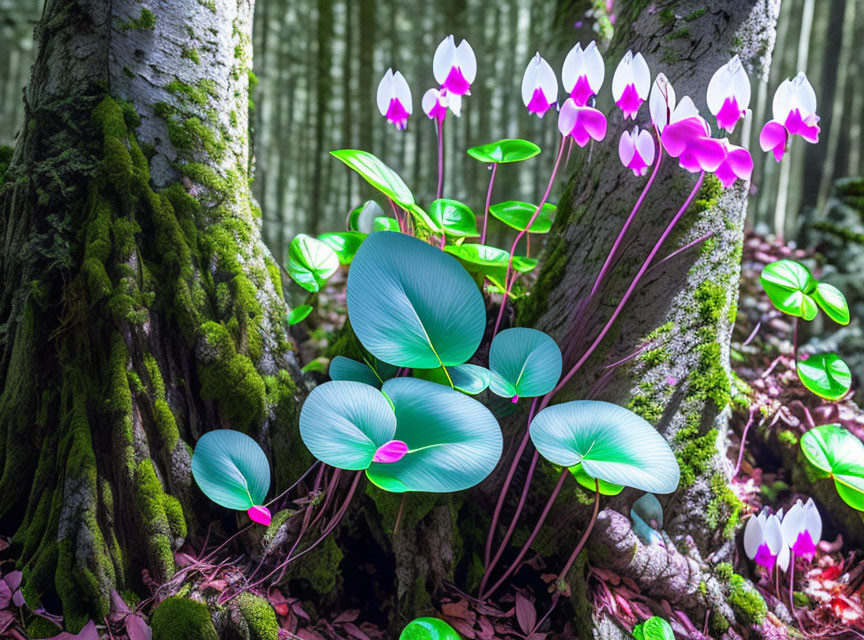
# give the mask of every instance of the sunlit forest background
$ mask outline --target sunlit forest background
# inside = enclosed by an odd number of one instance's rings
[[[260,82],[256,88],[254,122],[256,166],[255,194],[264,212],[264,237],[276,257],[283,256],[292,237],[302,231],[310,234],[341,227],[349,210],[370,195],[357,180],[347,180],[344,168],[327,157],[329,149],[353,147],[371,150],[399,170],[423,200],[434,190],[436,138],[433,125],[421,113],[419,101],[426,88],[433,86],[431,59],[436,44],[448,33],[469,38],[478,56],[479,76],[461,119],[448,126],[447,184],[451,196],[473,203],[484,195],[488,170],[463,154],[466,147],[503,137],[526,137],[549,149],[558,135],[552,123],[529,117],[519,98],[519,82],[524,66],[536,49],[557,68],[574,42],[608,38],[614,26],[593,20],[591,1],[473,0],[260,0],[256,3],[254,67]],[[758,131],[751,125],[770,118],[771,87],[805,69],[820,99],[822,145],[792,145],[791,160],[779,164],[757,152],[749,216],[750,226],[764,233],[778,233],[790,240],[802,239],[801,230],[824,216],[836,179],[862,174],[864,85],[851,81],[864,75],[864,58],[858,49],[864,38],[864,7],[861,2],[842,0],[783,0],[771,78],[754,79],[753,115],[744,131],[744,141],[756,148]],[[22,89],[26,83],[34,52],[33,27],[41,12],[42,0],[0,0],[0,144],[12,144],[23,118]],[[396,131],[379,116],[373,99],[379,78],[390,65],[402,70],[414,92],[415,114],[404,134]],[[532,164],[533,171],[510,170],[496,188],[496,198],[534,199],[553,159]]]

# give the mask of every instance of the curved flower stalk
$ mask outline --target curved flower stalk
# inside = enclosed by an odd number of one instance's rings
[[[558,81],[555,73],[547,61],[537,52],[528,65],[523,75],[521,90],[523,103],[530,113],[542,118],[549,109],[557,102],[558,90]]]
[[[649,111],[652,123],[657,130],[659,135],[665,127],[670,121],[673,113],[676,107],[676,95],[674,89],[671,84],[663,73],[659,73],[654,82],[650,93],[649,104]]]
[[[744,546],[747,557],[766,569],[770,576],[773,571],[774,567],[779,565],[785,571],[789,563],[789,547],[785,544],[781,523],[782,511],[777,515],[773,514],[769,515],[764,509],[758,516],[751,517],[745,528],[744,537]]]
[[[810,562],[815,555],[816,546],[821,539],[822,531],[822,519],[814,502],[811,497],[805,504],[800,499],[790,508],[783,518],[781,527],[785,543],[792,552],[793,557],[800,557]]]
[[[591,41],[583,50],[581,43],[577,43],[570,51],[566,57],[562,69],[562,80],[564,89],[577,106],[586,106],[591,98],[599,93],[605,77],[605,70],[602,57],[598,49],[595,41]]]
[[[451,94],[460,96],[465,95],[470,95],[470,86],[474,81],[476,77],[477,66],[475,54],[467,41],[463,39],[457,47],[454,36],[451,34],[440,43],[435,52],[433,60],[433,70],[436,81]]]
[[[616,104],[622,111],[625,118],[635,119],[637,113],[642,103],[649,97],[650,81],[650,72],[648,66],[640,52],[634,55],[629,49],[616,69],[612,83],[612,94]]]
[[[462,95],[451,94],[445,89],[440,89],[431,88],[424,93],[421,101],[421,105],[424,112],[430,119],[436,120],[442,124],[447,114],[448,109],[457,117],[461,116]]]
[[[413,103],[410,88],[401,72],[388,69],[378,86],[377,95],[377,105],[382,116],[386,117],[398,130],[404,130],[407,125],[407,121],[413,110]]]
[[[720,140],[725,156],[723,160],[714,172],[716,177],[719,179],[724,188],[729,188],[738,179],[749,181],[752,175],[753,165],[753,161],[749,151],[745,148],[732,144],[725,138]]]
[[[661,140],[666,151],[671,156],[679,159],[679,165],[686,170],[694,173],[699,171],[712,172],[716,171],[726,157],[725,149],[721,142],[710,137],[710,126],[701,116],[689,96],[685,96],[672,112],[668,123],[663,129]]]
[[[729,133],[733,131],[738,121],[746,116],[751,96],[751,88],[748,76],[739,58],[736,54],[729,62],[718,69],[713,76],[708,85],[706,98],[709,111],[716,117],[718,126]]]
[[[776,90],[773,101],[773,119],[765,124],[760,134],[760,145],[764,152],[772,152],[777,162],[781,161],[786,151],[791,136],[796,135],[811,143],[816,143],[820,132],[819,117],[816,113],[816,98],[815,93],[804,72],[799,72],[795,78],[785,80]]]
[[[563,136],[572,138],[581,147],[586,146],[590,139],[601,141],[605,138],[607,127],[607,122],[603,113],[592,107],[581,107],[576,105],[572,98],[567,98],[559,113],[558,124],[559,130]]]
[[[623,131],[618,146],[619,158],[624,166],[632,170],[635,176],[643,176],[647,173],[648,167],[653,164],[656,154],[656,150],[653,136],[647,130],[640,130],[637,125],[631,132]]]

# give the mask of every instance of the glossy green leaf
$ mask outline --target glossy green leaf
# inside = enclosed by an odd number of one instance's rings
[[[413,204],[407,208],[407,212],[411,213],[417,223],[428,228],[430,230],[435,233],[441,233],[441,228],[438,222],[423,209],[419,205]]]
[[[449,387],[451,380],[455,389],[471,395],[479,394],[489,386],[491,378],[490,370],[480,366],[471,364],[464,364],[452,367],[447,367],[447,374],[442,368],[430,369],[413,369],[414,377],[434,382]]]
[[[647,421],[625,408],[606,402],[583,400],[553,405],[538,413],[530,425],[530,436],[539,453],[552,463],[569,468],[581,463],[582,468],[587,475],[613,484],[627,486],[655,493],[670,493],[677,488],[680,474],[678,463],[666,440]]]
[[[453,366],[466,362],[475,352],[485,331],[486,317],[482,295],[471,277],[456,260],[444,252],[416,238],[397,233],[373,233],[364,242],[353,261],[347,281],[347,306],[352,328],[362,344],[375,357],[396,366],[431,369],[442,365]]]
[[[313,310],[312,305],[301,305],[291,310],[288,319],[289,325],[294,325],[298,324],[307,318]]]
[[[368,234],[350,231],[348,232],[330,232],[318,235],[318,239],[325,243],[337,254],[340,264],[345,265],[350,264],[354,256],[365,238]]]
[[[399,222],[395,218],[384,216],[379,216],[374,219],[373,224],[373,231],[383,231],[400,232]]]
[[[362,150],[343,149],[329,152],[335,157],[357,172],[373,187],[398,204],[406,208],[415,203],[413,195],[399,175],[373,154]]]
[[[529,141],[518,139],[503,139],[498,141],[468,149],[468,155],[481,162],[488,164],[499,164],[523,161],[532,158],[540,153],[540,147]]]
[[[811,392],[823,398],[830,400],[840,400],[850,391],[852,379],[849,367],[840,357],[833,353],[821,353],[812,355],[806,360],[797,362],[797,373],[802,384]]]
[[[475,215],[468,206],[455,200],[447,199],[439,199],[432,202],[429,206],[429,214],[439,227],[443,229],[446,235],[454,237],[471,237],[480,235],[477,228]]]
[[[305,364],[300,370],[304,373],[314,372],[319,373],[326,373],[328,368],[327,359],[323,357],[318,357]]]
[[[397,425],[393,438],[408,444],[408,452],[400,461],[389,463],[373,462],[366,471],[368,479],[382,489],[393,492],[417,491],[432,492],[452,492],[466,489],[479,483],[493,471],[500,458],[502,450],[502,433],[495,418],[484,405],[469,396],[438,384],[415,378],[396,378],[386,381],[382,389],[391,400],[394,407]]]
[[[286,270],[291,277],[298,285],[311,292],[317,292],[326,281],[339,268],[339,258],[330,246],[319,240],[304,234],[300,234],[292,240],[289,246]]]
[[[535,329],[518,327],[502,331],[495,336],[490,347],[489,358],[489,367],[492,373],[490,390],[497,395],[504,397],[534,397],[544,395],[553,389],[560,378],[562,367],[562,356],[559,348],[553,339],[543,332]]]
[[[376,217],[385,215],[378,203],[372,200],[368,200],[351,210],[347,218],[347,226],[350,231],[356,231],[366,234],[373,232],[373,221]]]
[[[407,625],[400,635],[399,640],[462,640],[457,632],[448,624],[440,619],[428,617],[422,617],[414,620]]]
[[[817,282],[812,276],[807,268],[795,261],[784,259],[765,266],[761,274],[760,279],[763,287],[775,307],[786,314],[802,318],[808,321],[814,319],[818,311],[816,301],[812,298],[817,286]]]
[[[490,206],[490,214],[507,225],[521,231],[525,229],[529,221],[537,209],[536,205],[519,201],[504,201]],[[558,206],[551,204],[545,203],[529,229],[529,233],[547,233],[551,228],[555,214]]]
[[[843,294],[835,287],[829,284],[820,282],[817,286],[813,296],[814,300],[831,319],[842,325],[847,325],[850,320],[850,314],[848,304]]]
[[[374,361],[375,368],[364,362],[359,362],[343,356],[336,356],[331,360],[329,374],[332,380],[343,380],[360,382],[380,389],[384,381],[395,376],[397,368],[382,362]]]
[[[634,640],[675,640],[674,633],[669,623],[662,618],[655,616],[634,627],[633,634]]]
[[[300,434],[305,445],[314,456],[328,465],[349,470],[359,470],[368,468],[377,449],[393,439],[397,428],[396,418],[388,401],[375,387],[358,382],[338,380],[325,383],[316,387],[308,396],[302,407],[299,422]]]
[[[850,507],[864,512],[864,443],[852,433],[838,424],[817,426],[805,433],[801,439],[801,448],[807,460],[818,469],[832,478],[839,495]]]
[[[266,455],[258,444],[250,437],[240,432],[226,429],[219,429],[205,433],[199,439],[194,450],[191,465],[193,477],[204,494],[214,502],[226,508],[238,510],[247,510],[254,506],[263,504],[270,484],[270,470]]]
[[[593,492],[599,489],[600,494],[610,496],[617,495],[623,491],[624,485],[614,484],[601,479],[590,476],[584,469],[581,463],[570,467],[568,469],[580,485]]]
[[[503,282],[509,259],[509,253],[496,247],[480,244],[464,243],[460,245],[449,245],[445,247],[445,251],[457,257],[469,271],[494,277]],[[537,265],[537,259],[514,255],[513,264],[513,270],[523,273],[533,270]]]

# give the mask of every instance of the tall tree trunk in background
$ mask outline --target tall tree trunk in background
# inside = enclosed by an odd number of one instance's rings
[[[727,410],[730,401],[729,344],[735,313],[748,185],[740,182],[725,192],[713,176],[707,176],[697,198],[659,254],[658,259],[709,233],[711,237],[648,271],[607,338],[555,400],[592,397],[626,405],[655,425],[673,445],[682,470],[680,489],[670,497],[660,496],[669,517],[665,528],[677,545],[657,558],[633,536],[626,514],[635,494],[627,491],[605,503],[593,541],[591,565],[607,566],[635,579],[646,593],[675,602],[675,606],[699,615],[712,610],[712,628],[718,633],[731,622],[757,622],[730,593],[736,588],[726,572],[713,574],[705,559],[727,561],[732,557],[735,526],[741,506],[729,488],[730,468],[725,455]],[[599,104],[606,105],[610,123],[605,143],[580,153],[545,251],[545,264],[530,298],[520,311],[518,321],[545,330],[563,343],[577,341],[571,365],[592,343],[664,229],[693,187],[697,177],[679,168],[675,160],[665,157],[656,181],[623,244],[623,250],[611,273],[574,330],[571,312],[586,299],[600,267],[645,182],[621,167],[617,157],[618,135],[633,124],[622,122],[619,109],[611,107],[606,88]],[[654,77],[661,70],[668,76],[679,99],[688,94],[706,116],[705,91],[713,72],[734,54],[740,55],[754,85],[769,71],[779,0],[738,0],[717,5],[694,2],[622,3],[612,44],[607,54],[607,86],[618,62],[627,49],[644,54]],[[639,350],[639,356],[611,370],[606,367]],[[643,105],[638,121],[647,122],[647,105]]]
[[[174,572],[173,552],[189,533],[202,532],[214,513],[192,490],[189,445],[207,429],[230,426],[254,436],[273,457],[276,487],[298,476],[306,450],[292,441],[300,379],[287,332],[279,271],[259,237],[260,213],[249,193],[248,92],[250,77],[252,0],[48,0],[36,32],[39,48],[26,97],[25,123],[0,193],[2,289],[0,293],[0,515],[4,532],[13,529],[28,603],[59,604],[72,631],[107,614],[111,590],[140,587],[142,567],[160,581]]]

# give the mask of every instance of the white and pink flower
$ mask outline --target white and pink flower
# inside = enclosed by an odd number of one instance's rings
[[[580,147],[584,147],[591,139],[598,141],[603,140],[606,134],[607,124],[605,116],[599,110],[586,106],[580,107],[576,105],[572,98],[568,98],[564,103],[559,112],[558,127],[562,135],[572,137]]]
[[[558,94],[558,81],[555,73],[550,65],[537,52],[528,65],[523,75],[521,90],[523,102],[530,113],[542,118],[549,109],[557,102]]]
[[[407,125],[407,121],[413,110],[413,106],[411,92],[406,80],[399,71],[394,72],[389,68],[378,85],[377,96],[377,104],[381,115],[386,117],[397,129],[404,130]]]
[[[787,149],[790,136],[797,135],[811,143],[816,143],[820,132],[819,117],[816,113],[816,94],[803,72],[799,72],[795,78],[784,80],[775,92],[773,103],[773,119],[765,124],[760,135],[760,146],[765,152],[772,151],[777,162],[780,162]]]
[[[431,87],[423,96],[421,103],[422,108],[425,114],[431,119],[436,119],[439,123],[443,122],[446,116],[448,109],[457,117],[461,116],[462,96],[448,93],[445,89],[439,90]]]
[[[652,123],[661,134],[665,126],[670,122],[671,116],[676,107],[676,95],[673,87],[664,74],[661,72],[657,76],[654,82],[650,93],[649,104],[649,111]]]
[[[633,171],[634,175],[639,176],[645,175],[648,169],[654,162],[656,151],[654,139],[649,131],[640,130],[638,126],[633,128],[632,132],[624,131],[621,136],[618,149],[620,159],[623,165]]]
[[[782,570],[788,566],[789,558],[789,548],[784,542],[780,518],[776,515],[768,515],[764,509],[760,514],[749,519],[744,531],[744,548],[748,557],[771,573],[778,564]]]
[[[476,78],[477,66],[475,54],[467,41],[463,39],[457,47],[454,35],[449,35],[440,43],[435,52],[433,60],[433,72],[436,80],[449,94],[462,96],[470,93],[470,86]]]
[[[663,129],[661,140],[664,148],[670,156],[677,158],[681,167],[691,172],[715,172],[726,158],[725,148],[719,140],[711,138],[709,125],[701,116],[689,96],[685,96],[670,115],[669,122]]]
[[[641,53],[633,54],[629,49],[616,69],[612,83],[612,94],[616,104],[622,110],[624,117],[634,119],[642,103],[648,98],[651,85],[649,68]]]
[[[738,179],[749,181],[752,175],[753,168],[754,164],[749,151],[745,148],[731,144],[725,137],[719,141],[723,147],[726,156],[714,172],[716,177],[719,179],[724,188],[729,188]]]
[[[707,90],[707,104],[710,112],[716,117],[719,128],[731,133],[740,119],[746,116],[751,96],[751,88],[749,79],[739,58],[736,54],[729,62],[718,69],[710,80]]]
[[[782,520],[782,530],[785,543],[792,551],[796,557],[802,557],[809,561],[815,556],[816,544],[820,541],[822,533],[822,524],[821,517],[815,504],[811,497],[805,505],[799,500],[791,507]]]
[[[605,70],[602,57],[595,42],[591,41],[583,50],[581,43],[577,43],[570,51],[565,59],[562,70],[562,77],[563,87],[578,107],[586,106],[591,97],[599,93],[605,77]]]

